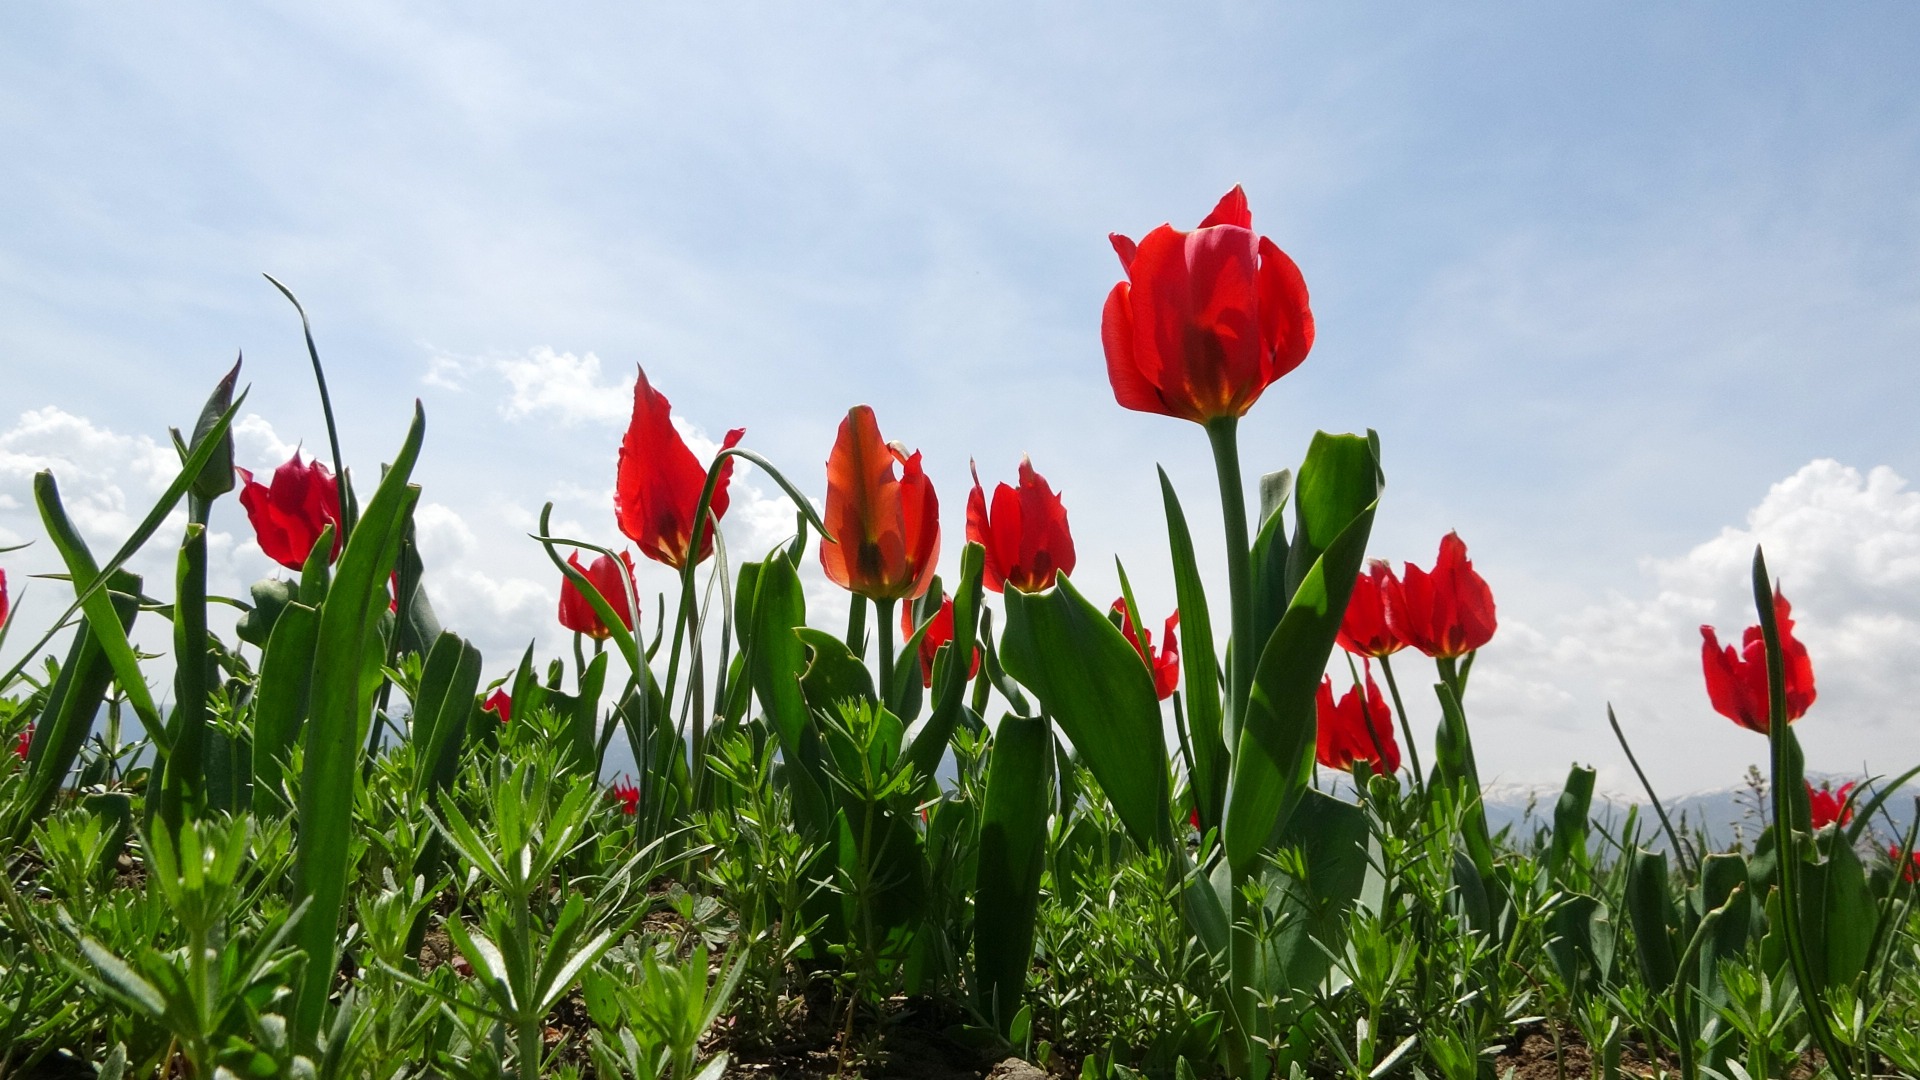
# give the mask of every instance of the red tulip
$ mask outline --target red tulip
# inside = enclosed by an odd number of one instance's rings
[[[1110,608],[1110,614],[1118,616],[1121,632],[1147,665],[1152,674],[1156,695],[1161,701],[1169,698],[1177,687],[1180,676],[1179,646],[1176,634],[1179,618],[1178,610],[1169,616],[1164,625],[1162,648],[1153,650],[1151,633],[1143,628],[1137,637],[1124,597],[1115,600]],[[1141,637],[1145,638],[1147,652],[1141,652]]]
[[[1395,582],[1389,574],[1383,585],[1386,624],[1400,640],[1431,657],[1455,658],[1478,649],[1491,638],[1496,628],[1495,604],[1487,583],[1475,572],[1457,533],[1451,532],[1441,539],[1437,560],[1431,574],[1407,562],[1400,580]]]
[[[1897,843],[1889,846],[1888,853],[1894,864],[1902,866],[1904,881],[1910,884],[1920,883],[1920,851],[1910,852],[1903,852]]]
[[[624,627],[630,631],[634,628],[628,599],[630,588],[637,597],[633,582],[633,565],[630,557],[623,550],[618,561],[601,554],[589,565],[581,566],[577,551],[569,555],[568,564],[583,575],[607,601]],[[558,607],[558,621],[567,629],[602,641],[611,636],[611,629],[603,623],[584,593],[576,587],[571,579],[563,576]]]
[[[933,668],[938,649],[953,640],[954,630],[953,599],[944,593],[938,611],[932,616],[919,645],[918,656],[924,686],[930,688],[933,683]],[[901,616],[901,631],[904,639],[910,639],[916,628],[913,619],[912,605],[903,605]],[[968,676],[969,680],[977,674],[980,662],[979,649],[975,645],[972,654]]]
[[[669,400],[652,388],[642,369],[637,375],[632,419],[621,445],[618,461],[615,500],[616,520],[622,532],[637,543],[643,555],[681,570],[688,564],[696,510],[709,470],[690,451],[672,423]],[[704,561],[712,552],[713,533],[727,509],[732,460],[728,458],[721,466],[710,504],[710,518],[694,563]],[[734,448],[744,434],[744,427],[727,431],[721,449]]]
[[[835,539],[821,541],[820,558],[826,575],[837,584],[859,595],[878,600],[917,597],[926,592],[936,566],[940,539],[937,496],[922,469],[918,450],[909,456],[902,445],[883,442],[871,408],[862,404],[849,410],[827,462],[828,488],[823,520]]]
[[[1400,766],[1400,753],[1394,739],[1390,712],[1380,689],[1368,672],[1366,676],[1364,696],[1357,686],[1335,703],[1331,677],[1324,677],[1316,698],[1317,712],[1316,757],[1323,766],[1349,771],[1358,760],[1374,763],[1376,773],[1387,774],[1397,772]]]
[[[1848,797],[1855,784],[1847,783],[1836,791],[1824,786],[1816,791],[1809,781],[1807,787],[1810,804],[1811,825],[1816,830],[1837,823],[1843,825],[1849,824],[1853,817],[1852,809],[1848,804]]]
[[[0,627],[5,625],[10,611],[9,600],[5,571],[0,568]]]
[[[1702,625],[1702,662],[1710,701],[1714,710],[1743,727],[1767,735],[1770,730],[1769,690],[1763,631],[1758,625],[1746,628],[1739,651],[1730,645],[1722,648],[1712,626]],[[1793,637],[1790,604],[1776,588],[1774,602],[1783,662],[1786,713],[1789,723],[1803,716],[1817,695],[1810,660],[1805,647]]]
[[[1205,423],[1219,417],[1244,415],[1268,386],[1301,364],[1313,344],[1314,325],[1304,281],[1295,263],[1270,240],[1254,233],[1244,193],[1237,185],[1191,233],[1162,224],[1137,243],[1117,233],[1110,237],[1128,278],[1111,290],[1103,312],[1102,335],[1110,382],[1120,406]]]
[[[1029,593],[1051,587],[1057,573],[1071,573],[1075,564],[1074,548],[1061,498],[1032,467],[1029,459],[1023,456],[1018,472],[1018,489],[1001,482],[994,490],[990,514],[987,500],[975,466],[972,470],[975,481],[967,505],[967,538],[985,547],[984,585],[993,592],[1003,592],[1006,584]]]
[[[1387,621],[1386,598],[1389,588],[1398,586],[1399,582],[1384,561],[1370,560],[1367,571],[1359,575],[1348,603],[1337,639],[1339,644],[1351,654],[1372,658],[1383,658],[1403,649],[1407,645],[1393,630]]]
[[[262,551],[279,564],[294,570],[302,569],[322,531],[330,524],[335,528],[329,562],[338,557],[342,546],[339,483],[327,467],[315,459],[302,463],[298,451],[274,471],[269,485],[256,484],[253,473],[243,468],[235,468],[243,483],[239,499],[248,516]]]
[[[629,816],[636,815],[640,798],[640,789],[635,785],[621,781],[616,781],[610,788],[609,795],[618,802],[622,813]]]
[[[512,710],[512,700],[508,693],[502,688],[497,688],[483,702],[482,707],[483,711],[495,713],[502,724],[510,723]]]
[[[15,741],[12,752],[22,761],[26,760],[29,755],[35,725],[29,724],[26,729],[20,732]]]

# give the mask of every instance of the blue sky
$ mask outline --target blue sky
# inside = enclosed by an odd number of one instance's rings
[[[1314,429],[1381,431],[1389,483],[1373,551],[1427,564],[1441,532],[1457,527],[1501,599],[1502,634],[1481,660],[1472,711],[1494,774],[1531,781],[1589,759],[1625,784],[1602,717],[1611,698],[1668,786],[1729,784],[1760,751],[1708,711],[1697,677],[1698,623],[1744,626],[1740,564],[1762,538],[1803,614],[1823,693],[1803,728],[1816,766],[1897,771],[1920,759],[1910,655],[1920,636],[1920,465],[1920,65],[1920,10],[1893,2],[1820,10],[1723,5],[969,5],[234,5],[12,6],[0,21],[0,540],[34,535],[26,479],[49,463],[93,506],[103,543],[162,466],[165,425],[189,423],[209,383],[242,348],[254,388],[242,463],[259,468],[324,437],[291,312],[258,274],[286,280],[314,314],[350,456],[364,474],[394,449],[416,394],[430,414],[426,482],[442,612],[504,664],[529,635],[555,646],[546,564],[524,534],[545,499],[582,532],[615,540],[607,491],[634,363],[706,434],[734,426],[811,490],[843,410],[869,401],[887,435],[924,450],[957,556],[969,456],[991,484],[1027,453],[1068,499],[1089,592],[1113,592],[1110,554],[1124,557],[1154,621],[1171,604],[1153,464],[1165,463],[1199,518],[1213,484],[1198,429],[1113,405],[1096,336],[1100,303],[1119,272],[1105,234],[1195,223],[1234,182],[1248,189],[1257,227],[1296,257],[1312,291],[1320,338],[1306,365],[1272,388],[1242,428],[1250,472],[1293,464]],[[222,529],[234,588],[269,571],[230,505]],[[770,543],[785,520],[770,497],[740,511],[735,544]],[[42,583],[25,615],[49,616],[55,585]],[[823,621],[843,602],[815,583]]]

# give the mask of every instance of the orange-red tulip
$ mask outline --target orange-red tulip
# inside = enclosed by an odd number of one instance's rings
[[[510,723],[512,712],[512,699],[504,688],[498,688],[482,702],[482,708],[483,712],[492,712],[496,714],[502,724]]]
[[[341,510],[338,482],[328,467],[314,459],[303,463],[299,451],[274,471],[269,484],[258,484],[249,469],[235,468],[243,484],[239,497],[264,554],[292,570],[301,570],[323,530],[330,524],[334,529],[329,562],[339,556],[342,544],[340,533]]]
[[[828,488],[823,519],[834,540],[822,539],[819,558],[829,579],[859,595],[878,600],[918,597],[926,591],[936,567],[940,537],[937,496],[923,471],[918,450],[909,455],[899,443],[887,444],[881,437],[871,408],[862,404],[851,409],[841,424],[827,464]]]
[[[1300,269],[1270,240],[1253,232],[1244,191],[1236,185],[1194,232],[1179,231],[1163,223],[1137,243],[1117,233],[1110,237],[1128,278],[1112,289],[1103,312],[1102,337],[1112,389],[1122,407],[1206,423],[1218,417],[1245,415],[1266,387],[1301,364],[1312,346],[1315,327]]]
[[[607,601],[624,627],[629,631],[633,629],[628,590],[634,589],[633,596],[638,595],[633,583],[633,563],[624,550],[617,561],[605,555],[598,555],[592,563],[584,566],[579,562],[578,551],[569,555],[568,563],[583,575]],[[602,641],[611,636],[611,629],[604,624],[584,593],[575,586],[571,579],[563,576],[558,607],[558,621],[567,629]]]
[[[1721,647],[1713,627],[1702,624],[1702,665],[1710,701],[1714,710],[1743,727],[1764,734],[1770,733],[1769,689],[1763,630],[1757,625],[1746,628],[1739,651],[1730,645]],[[1776,588],[1774,600],[1783,663],[1786,715],[1789,723],[1803,716],[1816,697],[1813,672],[1806,647],[1794,638],[1790,604]]]
[[[1364,694],[1357,686],[1335,703],[1331,677],[1324,677],[1316,698],[1317,713],[1316,756],[1322,766],[1350,771],[1356,761],[1372,761],[1378,774],[1396,773],[1400,766],[1400,753],[1394,738],[1390,713],[1381,691],[1369,672],[1366,676]]]
[[[1810,823],[1815,830],[1834,824],[1848,825],[1853,819],[1853,809],[1848,804],[1849,795],[1854,786],[1851,782],[1843,785],[1836,791],[1824,786],[1817,790],[1808,781],[1807,786],[1810,808]]]
[[[640,790],[636,785],[622,781],[616,781],[610,788],[609,795],[619,803],[621,811],[624,815],[632,816],[637,814],[640,797]]]
[[[1110,607],[1110,614],[1118,616],[1121,632],[1146,664],[1152,674],[1156,695],[1161,701],[1169,698],[1177,688],[1180,676],[1180,659],[1177,632],[1180,614],[1177,610],[1168,617],[1164,625],[1161,647],[1155,650],[1150,630],[1143,629],[1137,635],[1124,597],[1115,600]],[[1146,651],[1142,652],[1141,637],[1145,637]]]
[[[708,468],[695,457],[672,424],[669,400],[651,387],[642,369],[637,375],[632,418],[619,450],[615,503],[616,517],[620,530],[638,545],[643,555],[678,569],[687,566],[699,499],[705,485]],[[692,561],[696,564],[711,555],[714,531],[727,510],[732,458],[728,458],[721,466],[700,548]],[[727,431],[721,449],[734,448],[744,434],[744,427]]]
[[[931,617],[918,649],[918,658],[924,687],[932,687],[934,664],[939,647],[954,640],[954,614],[952,597],[943,593],[938,611]],[[913,605],[903,605],[901,615],[901,631],[903,640],[911,638],[916,628],[913,618]],[[980,662],[978,646],[973,649],[968,676],[969,680],[977,674]]]
[[[995,488],[990,509],[975,466],[973,470],[974,484],[968,500],[966,520],[967,538],[984,546],[983,582],[989,590],[1002,593],[1008,584],[1027,593],[1052,587],[1057,573],[1071,573],[1075,564],[1075,551],[1062,501],[1024,455],[1018,470],[1018,489],[1001,482]]]
[[[1430,574],[1407,562],[1398,583],[1389,576],[1383,585],[1386,624],[1401,640],[1431,657],[1455,658],[1482,647],[1496,631],[1495,604],[1488,584],[1475,572],[1457,533],[1451,532],[1442,539],[1434,568]]]
[[[1359,575],[1348,603],[1337,639],[1339,644],[1351,654],[1372,658],[1383,658],[1403,649],[1407,645],[1391,628],[1386,617],[1386,599],[1388,588],[1399,585],[1389,566],[1382,560],[1370,560],[1367,571]]]
[[[1901,868],[1904,881],[1910,885],[1920,881],[1920,851],[1904,852],[1897,843],[1889,846],[1889,856],[1896,866]]]

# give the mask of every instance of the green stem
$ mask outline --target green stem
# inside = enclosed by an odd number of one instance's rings
[[[854,593],[851,600],[845,642],[849,651],[855,656],[864,659],[865,651],[865,641],[866,607],[865,598]]]
[[[884,707],[891,701],[894,662],[896,646],[893,628],[893,617],[896,600],[891,598],[874,600],[878,624],[876,636],[878,641],[879,663],[879,676],[877,682],[880,700]],[[864,601],[856,596],[855,607],[864,607]]]
[[[1426,797],[1425,778],[1403,700],[1392,671],[1389,657],[1382,655],[1379,659],[1391,695],[1407,750],[1411,770],[1414,778],[1416,789],[1423,803]]]
[[[1260,643],[1253,642],[1253,606],[1250,540],[1237,442],[1237,417],[1229,416],[1212,419],[1206,427],[1213,451],[1222,504],[1231,607],[1231,633],[1229,657],[1230,694],[1228,714],[1231,732],[1238,732],[1250,693],[1254,670],[1259,661]]]

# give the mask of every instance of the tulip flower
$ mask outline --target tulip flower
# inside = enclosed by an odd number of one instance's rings
[[[1162,648],[1153,650],[1151,632],[1142,628],[1138,636],[1124,597],[1115,600],[1110,607],[1110,617],[1116,617],[1122,633],[1147,665],[1152,674],[1156,695],[1161,701],[1169,698],[1177,687],[1180,676],[1180,657],[1176,632],[1180,616],[1177,610],[1167,618],[1163,629]],[[1142,651],[1141,640],[1144,636],[1147,651]]]
[[[632,418],[619,450],[615,499],[616,520],[621,531],[638,545],[643,555],[682,570],[689,562],[697,508],[709,470],[694,456],[672,424],[669,400],[651,387],[642,369],[636,379]],[[732,458],[722,463],[709,507],[709,520],[693,563],[704,561],[712,552],[713,533],[727,508]],[[744,434],[744,427],[727,431],[720,449],[734,448]]]
[[[0,627],[5,625],[10,611],[9,600],[5,571],[0,568]]]
[[[334,530],[329,562],[338,558],[343,543],[340,533],[341,511],[339,484],[327,466],[314,459],[302,463],[299,451],[275,470],[269,484],[258,484],[249,469],[235,468],[243,484],[239,497],[262,551],[279,564],[296,571],[302,569],[322,531],[331,524]]]
[[[512,700],[509,694],[502,688],[498,688],[482,702],[482,711],[495,713],[503,725],[511,721],[512,706]]]
[[[1762,734],[1770,734],[1769,688],[1763,631],[1759,625],[1746,628],[1740,648],[1720,645],[1714,628],[1702,624],[1702,663],[1710,702],[1714,710],[1743,727]],[[1817,696],[1808,650],[1792,635],[1791,605],[1776,588],[1774,600],[1784,671],[1785,712],[1789,723],[1803,716]]]
[[[1111,386],[1121,407],[1205,423],[1213,419],[1244,416],[1266,387],[1301,364],[1314,342],[1314,323],[1300,269],[1272,241],[1253,232],[1244,192],[1236,185],[1194,232],[1184,232],[1163,223],[1136,243],[1119,233],[1110,237],[1128,279],[1115,285],[1108,297],[1102,319],[1102,338]]]
[[[12,752],[22,761],[26,760],[29,756],[34,730],[34,725],[30,724],[16,737]]]
[[[617,781],[610,787],[609,796],[618,802],[622,813],[629,816],[637,815],[640,796],[640,789],[635,785],[621,781]]]
[[[833,539],[823,538],[819,549],[822,566],[829,580],[859,595],[882,601],[918,597],[925,592],[935,571],[940,541],[937,497],[922,468],[919,451],[908,455],[903,446],[882,441],[871,407],[863,405],[852,408],[841,424],[827,464],[828,487],[823,520]]]
[[[1430,573],[1406,562],[1399,582],[1389,575],[1382,584],[1386,624],[1400,640],[1431,657],[1454,659],[1484,646],[1496,629],[1495,604],[1488,584],[1475,572],[1466,553],[1466,544],[1452,531],[1442,538],[1434,568]]]
[[[1316,698],[1317,718],[1316,757],[1323,766],[1350,771],[1358,760],[1373,763],[1375,773],[1384,774],[1396,773],[1400,766],[1400,753],[1394,738],[1390,713],[1381,690],[1368,672],[1363,693],[1357,686],[1336,702],[1331,678],[1324,676]]]
[[[1910,852],[1903,852],[1897,843],[1889,846],[1888,852],[1893,863],[1902,868],[1904,881],[1910,884],[1920,883],[1920,851]]]
[[[1397,635],[1387,621],[1386,600],[1388,589],[1399,584],[1388,564],[1380,560],[1370,560],[1367,571],[1359,575],[1347,605],[1337,640],[1342,647],[1352,654],[1375,659],[1384,658],[1404,648],[1408,644]]]
[[[996,485],[990,508],[976,468],[971,466],[975,483],[968,499],[966,522],[968,540],[979,543],[986,549],[982,581],[989,590],[1002,593],[1008,584],[1027,593],[1052,587],[1057,573],[1071,573],[1075,564],[1074,547],[1061,498],[1032,467],[1029,459],[1023,456],[1018,472],[1018,489],[1003,483]]]
[[[1854,816],[1848,799],[1854,783],[1847,783],[1836,791],[1825,786],[1816,790],[1808,781],[1807,788],[1810,804],[1811,826],[1817,830],[1833,824],[1847,825]]]
[[[932,616],[922,637],[918,651],[918,658],[924,686],[930,688],[933,683],[933,667],[939,647],[953,641],[954,631],[953,599],[943,592],[939,610]],[[903,639],[910,639],[916,628],[913,619],[912,605],[904,605],[901,614],[901,630]],[[977,674],[980,662],[979,649],[974,646],[968,674],[969,680]]]
[[[568,563],[585,577],[606,600],[623,626],[629,631],[633,630],[632,615],[629,605],[629,589],[637,597],[633,582],[633,562],[624,550],[618,561],[605,555],[598,556],[591,564],[582,566],[576,552],[569,555]],[[603,641],[611,636],[611,629],[604,624],[584,593],[568,578],[562,577],[557,619],[566,629]]]

